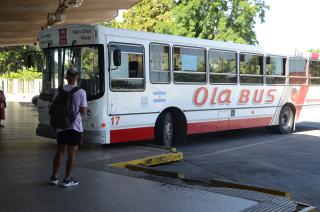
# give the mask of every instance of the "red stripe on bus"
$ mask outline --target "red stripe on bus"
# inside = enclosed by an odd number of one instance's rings
[[[196,134],[208,132],[213,132],[226,130],[235,129],[251,128],[256,127],[269,126],[273,117],[259,117],[257,118],[242,119],[238,119],[227,121],[228,120],[191,123],[188,124],[188,134]],[[154,138],[154,127],[145,127],[141,128],[133,128],[127,129],[111,130],[110,135],[110,143],[116,143],[133,141],[146,140],[150,140]]]
[[[251,128],[256,127],[269,126],[271,122],[272,118],[273,117],[259,117],[257,118],[242,119],[238,119],[227,121],[228,120],[220,121],[214,121],[204,122],[192,123],[188,124],[188,134],[195,134],[200,133],[211,132],[227,130],[232,129],[236,129]]]
[[[295,103],[297,105],[302,105],[306,102],[305,101],[309,88],[309,86],[307,85],[303,85],[305,86],[301,86],[297,99]],[[298,108],[296,105],[296,121],[298,120],[301,112],[302,107],[299,106]]]
[[[110,143],[116,143],[141,140],[146,140],[153,139],[154,137],[154,127],[144,127],[142,128],[133,128],[127,129],[111,130],[110,135]]]

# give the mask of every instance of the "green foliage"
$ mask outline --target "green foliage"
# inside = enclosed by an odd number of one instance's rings
[[[142,0],[136,5],[123,15],[124,21],[122,22],[118,22],[114,20],[108,23],[104,23],[108,26],[117,27],[115,28],[131,29],[135,30],[142,31],[154,32],[154,28],[158,23],[166,20],[172,16],[167,16],[176,4],[174,0]]]
[[[320,53],[320,49],[312,49],[308,50],[308,52],[315,53]]]
[[[1,78],[16,79],[32,80],[33,79],[41,79],[42,77],[42,72],[39,72],[35,70],[37,69],[30,67],[32,68],[28,68],[20,69],[15,72],[9,72],[5,74],[1,75],[0,76]]]
[[[0,75],[11,72],[17,72],[18,70],[22,70],[26,68],[27,67],[34,67],[35,70],[40,71],[41,71],[43,63],[42,54],[41,50],[40,50],[39,46],[17,46],[13,47],[0,47]]]
[[[170,0],[142,0],[141,2],[130,9],[123,16],[124,20],[119,22],[114,20],[105,24],[107,25],[120,28],[177,35],[199,38],[226,41],[231,41],[239,43],[255,44],[258,43],[254,29],[257,17],[264,23],[265,12],[269,7],[265,4],[265,0],[182,0],[178,1]]]

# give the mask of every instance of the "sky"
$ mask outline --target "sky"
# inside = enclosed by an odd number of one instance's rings
[[[260,22],[256,24],[256,32],[259,45],[267,51],[274,53],[294,54],[296,50],[301,52],[311,49],[320,49],[320,0],[265,0],[266,4],[270,6],[270,8],[266,13],[265,22],[260,25]]]

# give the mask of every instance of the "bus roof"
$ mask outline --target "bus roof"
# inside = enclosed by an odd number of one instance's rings
[[[130,38],[134,39],[147,40],[152,42],[167,43],[173,43],[176,45],[190,46],[199,47],[206,47],[229,50],[247,52],[252,52],[264,54],[263,49],[259,46],[250,45],[233,43],[234,42],[227,42],[219,41],[204,39],[196,38],[192,38],[181,36],[169,35],[157,33],[145,32],[138,31],[113,28],[105,27],[101,25],[97,25],[98,27],[102,27],[107,35]]]

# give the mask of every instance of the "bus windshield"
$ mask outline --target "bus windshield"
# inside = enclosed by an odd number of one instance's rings
[[[43,71],[43,88],[41,93],[40,98],[47,100],[51,100],[56,89],[66,83],[65,76],[66,69],[70,67],[74,67],[80,72],[80,76],[78,80],[78,86],[86,91],[88,100],[96,99],[102,96],[104,88],[103,84],[104,80],[102,60],[103,60],[103,51],[102,46],[82,46],[64,47],[44,49],[45,59],[45,68]]]

